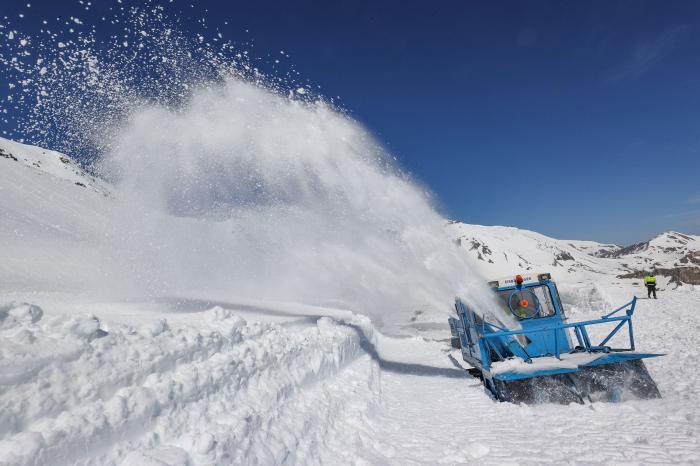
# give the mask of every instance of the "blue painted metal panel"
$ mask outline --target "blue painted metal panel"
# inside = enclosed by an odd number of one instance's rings
[[[664,354],[648,353],[635,353],[617,352],[612,353],[608,353],[604,356],[588,363],[581,365],[581,367],[602,365],[607,364],[632,360],[657,357],[664,356]]]
[[[578,372],[581,367],[597,366],[632,360],[662,356],[664,354],[642,353],[608,353],[592,361],[581,365],[577,368],[564,367],[560,368],[550,368],[536,371],[520,372],[506,372],[498,374],[491,374],[492,378],[505,381],[516,380],[553,375],[557,374]]]
[[[566,373],[573,373],[578,371],[578,368],[554,368],[550,369],[530,372],[524,372],[506,373],[496,374],[492,375],[492,378],[505,381],[518,380],[551,375]]]
[[[565,329],[559,328],[557,324],[562,321],[556,316],[549,318],[533,319],[525,320],[521,322],[522,327],[531,342],[526,348],[527,352],[531,355],[555,355],[568,352],[572,349]]]

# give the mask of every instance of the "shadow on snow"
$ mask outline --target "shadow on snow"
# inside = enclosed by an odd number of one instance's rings
[[[342,320],[337,320],[340,324],[353,330],[358,336],[361,349],[367,353],[379,366],[382,370],[395,373],[430,377],[463,378],[470,377],[466,370],[460,367],[452,357],[451,362],[457,367],[453,368],[444,368],[415,363],[410,363],[387,360],[380,355],[375,345],[367,336],[364,330],[359,325],[346,322]],[[312,325],[324,315],[312,314],[303,314],[280,311],[253,305],[219,301],[176,298],[163,298],[158,301],[170,305],[178,312],[198,312],[216,306],[220,306],[235,311],[240,311],[279,317],[291,317],[295,320],[279,324],[286,327],[305,324]]]

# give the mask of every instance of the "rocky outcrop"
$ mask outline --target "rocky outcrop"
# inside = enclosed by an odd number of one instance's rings
[[[683,264],[692,264],[700,266],[700,251],[692,251],[680,259],[679,262]]]
[[[676,267],[678,268],[667,269],[665,268],[657,269],[657,274],[664,276],[670,277],[672,283],[679,284],[679,285],[683,283],[695,285],[700,285],[700,267]]]
[[[655,276],[656,275],[670,278],[670,282],[679,285],[683,284],[700,285],[700,267],[677,267],[675,268],[658,268],[654,269]],[[636,270],[625,274],[617,275],[617,278],[624,279],[643,279],[648,273],[648,271]]]
[[[572,261],[576,259],[569,253],[565,251],[561,251],[560,253],[555,256],[555,260],[560,261]]]
[[[0,147],[0,157],[6,158],[14,161],[17,162],[18,160],[12,153],[8,152],[4,149]]]
[[[608,258],[617,258],[628,255],[636,254],[647,250],[649,246],[649,241],[636,243],[631,245],[605,254],[602,250],[599,257]]]

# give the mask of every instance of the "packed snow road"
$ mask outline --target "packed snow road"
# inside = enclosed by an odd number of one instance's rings
[[[11,304],[0,309],[2,348],[0,372],[0,462],[11,464],[533,464],[569,462],[587,464],[697,464],[700,460],[700,377],[696,372],[699,295],[697,291],[665,293],[660,301],[640,301],[635,319],[637,344],[649,351],[666,352],[667,356],[646,362],[662,393],[663,399],[563,406],[555,405],[523,406],[491,401],[479,382],[453,363],[442,331],[422,329],[409,336],[387,336],[377,332],[366,318],[344,311],[278,303],[221,303],[186,300],[165,300],[154,303],[104,303],[53,294],[33,295],[31,301],[41,307]],[[4,295],[3,302],[20,300],[20,295]]]

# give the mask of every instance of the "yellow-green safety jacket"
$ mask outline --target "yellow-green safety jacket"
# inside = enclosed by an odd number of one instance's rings
[[[644,278],[645,287],[646,286],[655,286],[656,284],[656,278],[652,276],[649,275]]]

